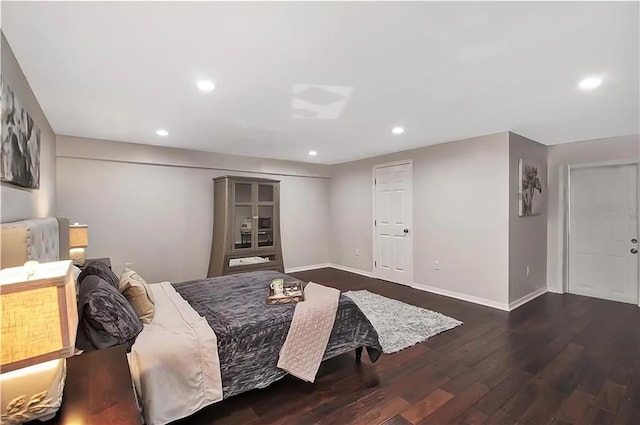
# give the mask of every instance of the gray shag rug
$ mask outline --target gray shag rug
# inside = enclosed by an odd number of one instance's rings
[[[418,307],[363,290],[349,291],[343,294],[355,302],[376,329],[384,353],[388,354],[393,353],[414,345],[440,333],[463,324],[462,322],[439,313]]]

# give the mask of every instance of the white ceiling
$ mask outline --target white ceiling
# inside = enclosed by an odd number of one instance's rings
[[[325,163],[333,163],[457,139],[509,130],[548,144],[639,133],[639,31],[637,2],[590,2],[316,3],[162,3],[2,2],[2,29],[55,132],[60,134],[246,155]],[[592,74],[603,76],[603,85],[590,93],[579,90],[578,80]],[[196,80],[211,77],[219,87],[209,95],[197,91]],[[399,124],[407,131],[396,137],[389,130]],[[161,127],[171,134],[163,139],[154,133]],[[306,155],[311,148],[319,152],[313,159]]]

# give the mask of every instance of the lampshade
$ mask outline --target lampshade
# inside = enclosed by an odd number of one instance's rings
[[[78,320],[75,285],[70,260],[62,261],[4,269],[0,271],[1,328],[1,360],[0,367],[3,373],[51,360],[73,356]]]
[[[88,225],[83,225],[75,224],[69,226],[69,248],[83,248],[88,246]]]

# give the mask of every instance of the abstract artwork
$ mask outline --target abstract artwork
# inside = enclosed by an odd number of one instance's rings
[[[543,185],[541,180],[542,168],[538,163],[521,158],[519,161],[519,216],[534,216],[541,214]]]
[[[38,189],[40,181],[40,143],[41,133],[32,118],[16,99],[12,90],[0,79],[0,102],[2,110],[0,137],[0,179],[4,182],[31,189]]]

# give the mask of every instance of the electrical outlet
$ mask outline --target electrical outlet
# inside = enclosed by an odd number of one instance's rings
[[[355,256],[358,257],[360,256],[360,249],[355,249]]]
[[[526,267],[526,276],[529,276],[530,274],[530,267],[528,264]]]
[[[439,260],[435,260],[434,263],[434,270],[440,270],[440,262]]]

